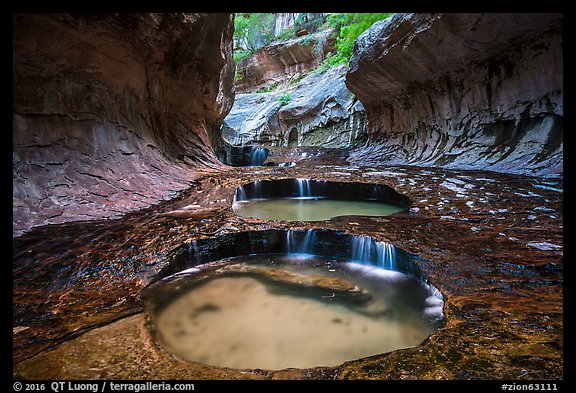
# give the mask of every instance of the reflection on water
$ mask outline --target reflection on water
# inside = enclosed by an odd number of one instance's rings
[[[268,254],[229,258],[230,263],[260,265],[275,274],[228,275],[209,277],[177,297],[159,312],[156,323],[158,340],[171,352],[185,359],[219,367],[277,369],[293,367],[302,368],[321,366],[334,366],[347,361],[417,345],[438,328],[437,322],[442,318],[442,298],[433,289],[404,274],[355,264],[324,260],[320,257],[286,254]],[[436,307],[431,315],[430,303]],[[310,277],[302,280],[293,277]]]
[[[405,208],[390,204],[374,201],[361,201],[339,200],[307,198],[280,198],[276,199],[267,199],[245,200],[234,203],[233,209],[236,214],[243,217],[250,217],[274,220],[297,221],[318,221],[327,220],[334,217],[349,215],[374,216],[385,216],[397,213],[405,210]]]

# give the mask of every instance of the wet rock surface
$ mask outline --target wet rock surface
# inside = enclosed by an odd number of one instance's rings
[[[439,14],[400,15],[379,23],[362,37],[346,83],[365,105],[371,142],[361,149],[332,149],[290,146],[338,132],[344,118],[364,128],[357,101],[295,94],[288,105],[270,107],[286,125],[262,167],[232,168],[219,163],[213,148],[223,142],[218,130],[232,103],[232,17],[228,14],[15,14],[14,19],[13,83],[14,87],[13,168],[14,207],[13,272],[13,378],[32,379],[539,379],[563,379],[563,190],[562,17],[555,14]],[[326,367],[274,371],[225,369],[179,360],[156,344],[146,326],[144,290],[174,268],[174,250],[217,237],[271,229],[328,229],[372,237],[419,256],[417,269],[446,296],[444,305],[445,325],[419,346]],[[410,210],[387,217],[344,216],[321,222],[270,221],[236,216],[231,209],[237,187],[254,181],[296,178],[386,185],[410,199]],[[268,70],[265,84],[295,76],[320,63],[318,42],[305,36],[292,41]],[[274,280],[293,281],[303,277],[274,275]],[[445,168],[402,166],[398,162]],[[323,281],[322,285],[333,289],[340,283]],[[298,132],[323,128],[318,134]]]
[[[351,160],[355,165],[388,164],[408,164],[464,169],[484,169],[512,173],[547,176],[560,174],[563,170],[563,60],[562,41],[563,23],[562,14],[523,14],[481,13],[434,14],[419,13],[415,14],[397,14],[390,18],[376,23],[359,37],[346,78],[346,84],[364,106],[369,126],[370,144],[351,153]]]
[[[219,173],[206,173],[196,179],[193,186],[169,201],[115,219],[50,225],[37,228],[13,240],[13,341],[15,378],[244,379],[563,379],[563,181],[483,171],[450,170],[402,166],[346,166],[329,150],[324,156],[318,151],[291,167],[230,168]],[[368,235],[419,255],[421,272],[446,296],[445,307],[446,325],[418,347],[352,361],[335,367],[273,371],[224,369],[176,359],[155,344],[144,324],[141,290],[154,281],[169,262],[167,256],[177,247],[205,238],[244,231],[275,229],[336,229],[352,234]],[[386,217],[340,217],[325,222],[305,223],[239,218],[230,209],[236,188],[252,180],[302,178],[387,185],[411,198],[413,211]]]
[[[213,141],[218,139],[221,122],[231,108],[233,75],[232,46],[233,16],[228,14],[15,14],[13,28],[14,55],[13,60],[13,228],[15,237],[37,225],[112,217],[171,198],[191,185],[199,169],[209,171],[221,166],[212,149]]]

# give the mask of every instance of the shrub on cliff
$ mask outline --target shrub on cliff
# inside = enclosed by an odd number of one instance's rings
[[[275,16],[271,13],[236,13],[234,23],[234,42],[236,50],[253,53],[257,49],[270,43],[274,38],[274,30]]]
[[[279,99],[281,106],[287,105],[291,100],[291,94],[288,92],[286,92],[282,94],[282,95]]]
[[[393,13],[333,13],[326,18],[326,23],[335,29],[335,34],[337,38],[335,46],[335,52],[328,55],[321,66],[319,67],[318,72],[322,72],[332,67],[342,64],[348,64],[352,55],[355,41],[360,35],[377,21],[388,18]]]

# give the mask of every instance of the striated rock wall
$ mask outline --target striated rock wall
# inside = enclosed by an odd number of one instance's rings
[[[335,38],[331,35],[334,30],[330,29],[281,42],[271,44],[256,51],[253,56],[241,60],[237,65],[237,72],[241,78],[235,82],[236,92],[241,93],[254,92],[262,88],[294,78],[305,74],[322,63],[326,54],[334,49]]]
[[[251,144],[271,146],[316,146],[330,148],[342,148],[360,145],[366,141],[366,123],[364,109],[346,87],[344,80],[345,67],[341,66],[319,75],[310,74],[297,85],[284,90],[266,93],[238,94],[232,109],[226,118],[222,130],[223,137],[233,145],[247,145]],[[281,105],[280,97],[286,93],[290,94],[290,101],[285,105]]]
[[[563,20],[561,14],[399,14],[375,24],[358,38],[345,83],[364,105],[368,120],[369,146],[351,153],[351,163],[374,164],[382,163],[426,165],[468,169],[473,168],[515,173],[553,176],[563,173],[563,53],[562,40]]]
[[[299,14],[300,13],[275,13],[274,35],[277,35],[288,28],[293,26],[295,21]]]
[[[233,18],[231,14],[14,14],[13,21],[13,229],[15,237],[37,225],[116,216],[158,202],[187,187],[198,171],[221,167],[212,149],[212,143],[218,140],[220,125],[233,104],[232,86],[233,82],[232,44]]]

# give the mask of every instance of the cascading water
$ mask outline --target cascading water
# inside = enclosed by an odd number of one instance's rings
[[[250,165],[253,166],[260,166],[263,164],[267,157],[268,153],[267,149],[258,147],[259,148],[254,148],[251,153],[251,160]]]
[[[216,154],[219,160],[227,165],[236,166],[261,166],[266,160],[270,150],[261,147],[247,146],[225,146],[217,149]]]
[[[296,179],[298,186],[299,193],[298,197],[301,198],[308,198],[312,197],[312,193],[310,185],[310,180],[308,179]]]
[[[239,201],[243,201],[248,199],[246,193],[246,192],[243,186],[241,186],[237,188],[234,198],[234,203]]]
[[[201,264],[200,251],[197,240],[195,239],[189,243],[189,250],[191,253],[191,257],[192,255],[192,249],[195,263],[197,265]]]
[[[374,185],[373,188],[371,195],[369,199],[372,200],[377,200],[378,198],[378,186],[376,185]]]
[[[350,262],[367,265],[386,270],[397,270],[395,246],[389,243],[378,241],[370,237],[361,235],[351,237],[349,250],[351,250],[348,260]],[[305,254],[309,255],[314,254],[314,246],[316,239],[316,230],[310,229],[305,232],[301,231],[289,230],[286,233],[286,249],[289,254]]]
[[[412,258],[402,250],[396,251],[393,245],[364,236],[355,236],[333,231],[309,229],[301,230],[251,232],[244,235],[224,235],[220,246],[213,238],[189,243],[185,249],[190,254],[181,259],[188,262],[181,271],[165,276],[165,280],[148,289],[146,310],[153,310],[155,336],[166,349],[185,359],[219,367],[279,369],[335,366],[343,362],[417,345],[442,325],[443,317],[443,296],[410,268]],[[200,255],[205,263],[214,255],[220,263],[217,269],[209,264],[204,268],[197,262]],[[241,243],[241,255],[231,254],[231,239]],[[399,270],[386,270],[397,266]]]
[[[315,231],[309,228],[304,235],[303,233],[303,239],[299,231],[288,230],[286,234],[286,248],[289,254],[296,254],[309,255],[313,254],[311,246],[314,245]]]
[[[380,241],[376,241],[370,237],[364,236],[355,236],[352,241],[352,253],[351,260],[358,263],[374,265],[380,268],[388,270],[395,270],[395,247],[391,244]]]
[[[299,178],[295,179],[258,180],[238,188],[235,201],[232,208],[238,216],[273,220],[296,221],[321,221],[341,216],[353,215],[364,216],[384,216],[404,212],[410,204],[410,200],[406,197],[397,193],[388,186],[376,184],[356,183],[344,183]]]

